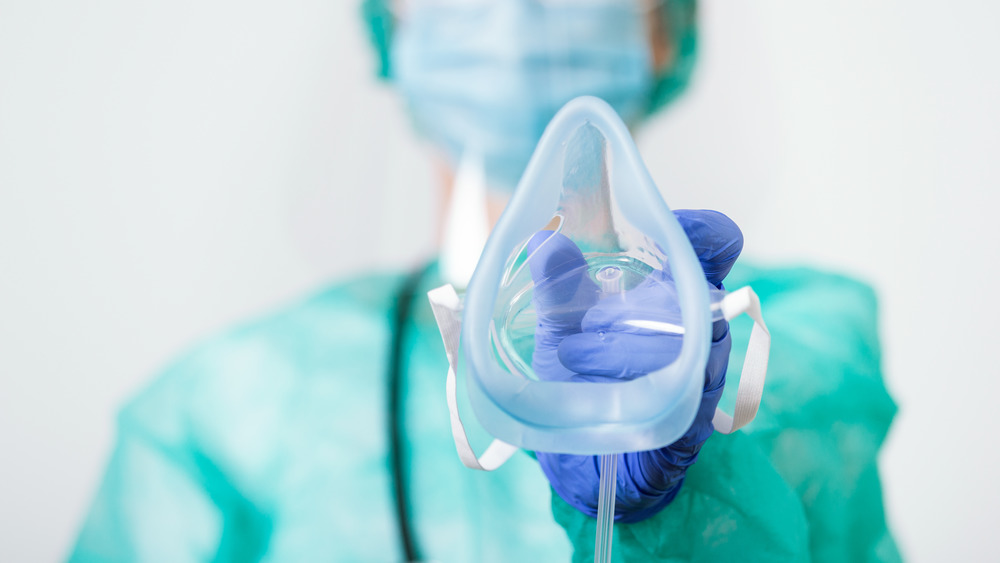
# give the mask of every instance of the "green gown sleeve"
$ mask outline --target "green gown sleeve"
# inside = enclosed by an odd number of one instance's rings
[[[196,370],[180,364],[162,376],[123,409],[118,418],[117,441],[100,486],[69,559],[73,562],[103,561],[248,561],[258,559],[263,545],[259,540],[266,536],[261,520],[219,475],[191,438],[186,417],[188,397],[185,391]]]
[[[769,306],[765,313],[774,338],[764,406],[757,420],[746,430],[799,498],[808,519],[811,558],[814,562],[867,561],[900,561],[900,555],[887,525],[877,461],[897,408],[883,380],[877,297],[870,286],[847,277],[806,268],[751,271],[745,283],[751,283]],[[737,326],[733,335],[744,335],[746,326]],[[745,349],[745,343],[734,341],[734,350]]]
[[[370,275],[337,284],[304,301],[203,341],[127,405],[119,416],[117,444],[70,561],[402,561],[392,477],[388,459],[386,352],[391,332],[390,311],[401,277],[394,275]],[[547,481],[534,461],[521,455],[493,474],[468,470],[457,460],[443,387],[447,364],[428,304],[414,309],[404,384],[407,455],[404,476],[410,484],[410,509],[419,544],[427,559],[445,562],[568,561],[571,546],[551,515]]]

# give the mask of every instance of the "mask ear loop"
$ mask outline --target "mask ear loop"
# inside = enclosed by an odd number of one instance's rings
[[[482,455],[477,457],[469,441],[459,414],[457,399],[457,371],[459,342],[461,331],[461,319],[462,303],[453,286],[449,284],[431,290],[427,294],[442,337],[449,365],[446,384],[446,395],[453,437],[460,460],[467,468],[485,471],[492,471],[500,467],[519,449],[495,438]]]
[[[750,287],[744,287],[725,296],[720,304],[724,316],[727,322],[745,312],[754,322],[737,391],[737,396],[733,416],[718,408],[713,419],[713,424],[717,432],[729,435],[755,419],[761,401],[769,358],[771,337],[762,316],[759,298]]]

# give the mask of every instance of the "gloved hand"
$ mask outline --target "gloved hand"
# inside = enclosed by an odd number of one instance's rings
[[[535,283],[534,303],[538,319],[532,365],[539,377],[548,380],[584,380],[631,379],[663,367],[678,357],[682,340],[680,335],[638,333],[615,324],[615,320],[639,318],[679,323],[680,313],[675,291],[661,283],[669,274],[654,270],[643,283],[628,292],[625,299],[606,298],[598,301],[599,289],[588,277],[585,258],[575,244],[562,234],[542,230],[529,241],[529,266]],[[702,401],[691,428],[675,443],[657,450],[618,454],[615,521],[635,522],[648,518],[669,504],[678,493],[688,467],[695,462],[702,445],[714,431],[712,420],[723,389],[731,345],[727,322],[718,320],[713,326],[713,341],[706,369]],[[719,288],[742,250],[743,235],[733,221],[719,212],[683,210],[674,212],[689,238],[710,283]],[[599,457],[536,452],[537,459],[558,496],[582,512],[596,518],[598,505]]]

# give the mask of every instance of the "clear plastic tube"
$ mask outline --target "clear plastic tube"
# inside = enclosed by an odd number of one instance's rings
[[[607,454],[600,456],[600,473],[597,524],[595,543],[595,563],[610,563],[611,555],[616,495],[617,454]],[[604,268],[597,273],[596,277],[600,281],[603,294],[621,293],[621,281],[623,275],[621,269],[612,266]]]
[[[617,454],[600,455],[600,475],[597,526],[595,545],[595,563],[609,563],[611,559],[616,492]]]

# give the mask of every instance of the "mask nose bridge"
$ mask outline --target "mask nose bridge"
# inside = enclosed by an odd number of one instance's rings
[[[606,136],[600,128],[588,121],[579,126],[570,139],[563,154],[560,200],[558,212],[563,218],[563,233],[575,240],[578,245],[590,252],[620,252],[621,248],[615,227],[612,190],[608,165],[610,154]]]

